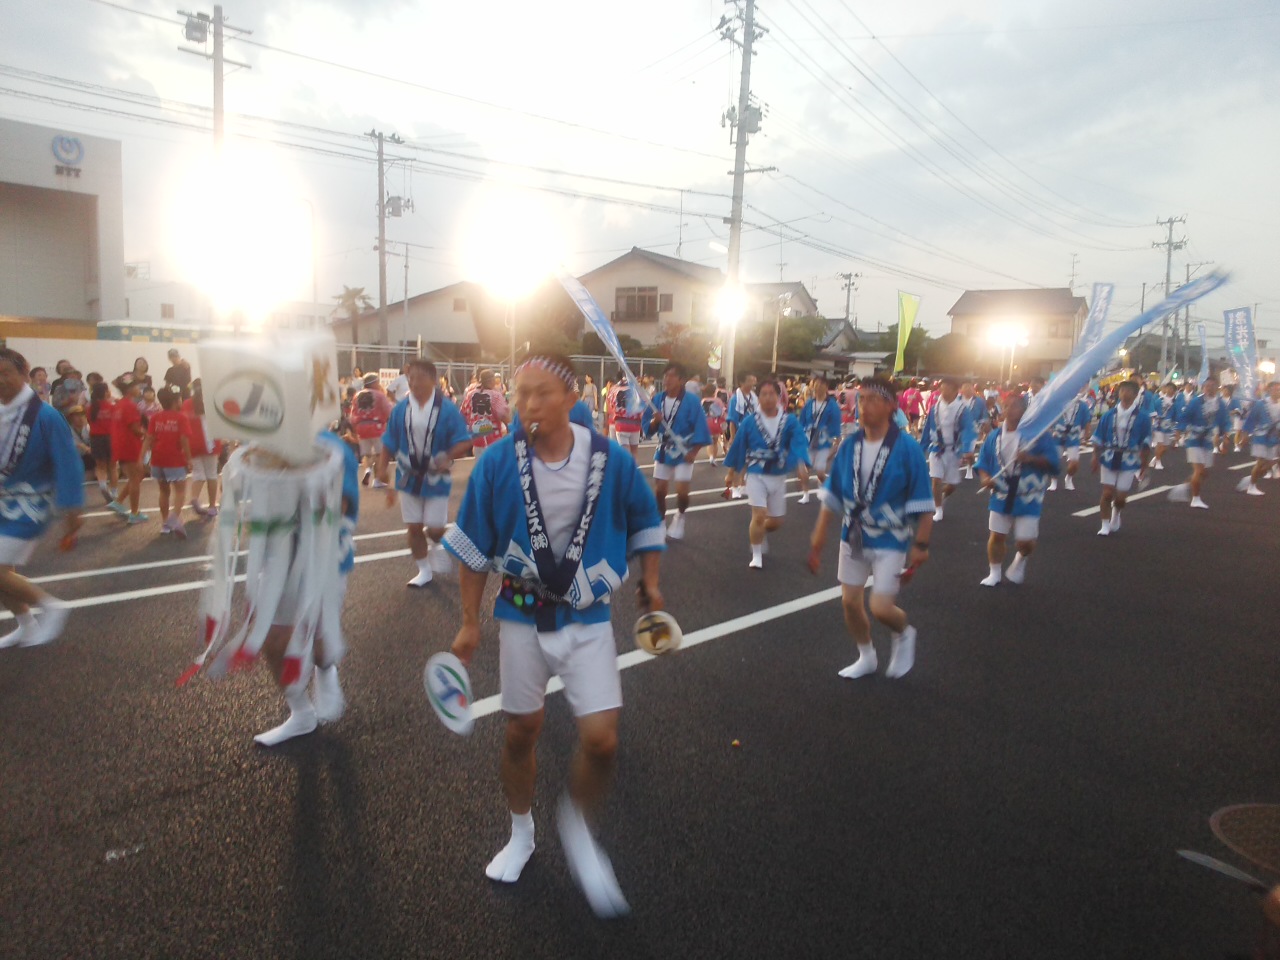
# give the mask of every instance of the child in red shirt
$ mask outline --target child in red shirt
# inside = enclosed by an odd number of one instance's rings
[[[108,504],[116,500],[117,474],[116,462],[113,455],[112,444],[114,401],[110,398],[110,387],[104,382],[95,384],[91,391],[88,412],[91,451],[94,461],[94,469],[98,487]]]
[[[181,398],[180,393],[166,388],[159,394],[161,411],[151,414],[142,456],[149,452],[152,475],[159,485],[159,509],[162,521],[161,534],[172,533],[181,539],[186,539],[186,534],[181,515],[186,495],[187,473],[191,463],[191,428],[189,418],[178,409]],[[170,502],[171,486],[174,500],[174,511],[170,516]]]
[[[131,374],[125,374],[118,382],[123,398],[114,405],[112,420],[112,453],[115,460],[123,466],[127,480],[125,488],[108,506],[131,524],[144,522],[147,518],[139,511],[140,485],[143,477],[142,448],[145,432],[138,404],[141,393],[141,382],[133,379]],[[126,495],[130,504],[126,509],[124,502]]]
[[[201,381],[198,377],[191,384],[192,397],[183,401],[181,409],[188,418],[191,430],[189,437],[192,457],[192,496],[190,504],[195,514],[208,518],[217,517],[219,465],[222,443],[209,437],[206,428],[205,409]],[[207,509],[200,505],[201,483],[207,483],[209,505]]]

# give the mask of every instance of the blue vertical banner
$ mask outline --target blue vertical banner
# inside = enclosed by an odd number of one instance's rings
[[[558,276],[559,281],[612,356],[616,359],[630,384],[627,400],[628,413],[634,413],[646,406],[655,410],[650,398],[628,366],[619,340],[611,322],[587,289],[574,276],[562,271]]]
[[[1224,311],[1226,348],[1245,400],[1256,400],[1258,383],[1257,350],[1251,307],[1242,307]]]
[[[1205,323],[1200,323],[1198,327],[1202,358],[1200,367],[1197,378],[1197,382],[1202,384],[1208,377],[1210,370],[1207,343],[1207,329]]]
[[[1091,305],[1082,333],[1073,351],[1073,357],[1085,354],[1094,347],[1104,334],[1106,322],[1114,291],[1114,284],[1095,283],[1092,288]]]

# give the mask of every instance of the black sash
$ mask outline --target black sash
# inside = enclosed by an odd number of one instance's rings
[[[810,448],[815,445],[815,441],[821,439],[820,430],[822,417],[829,402],[829,398],[823,401],[820,408],[817,401],[813,399],[813,422],[807,431],[807,436]]]
[[[898,426],[891,420],[876,459],[873,465],[871,474],[864,489],[861,476],[862,457],[865,440],[865,431],[855,442],[852,464],[853,475],[851,488],[854,492],[855,505],[850,514],[849,533],[850,546],[861,550],[861,518],[869,509],[874,500],[894,444],[900,433]]]
[[[7,481],[17,467],[26,448],[42,403],[41,399],[34,392],[25,409],[12,429],[16,431],[9,452],[7,460],[0,467],[0,482]]]
[[[556,629],[555,605],[564,603],[581,565],[586,540],[596,513],[608,458],[608,440],[602,435],[590,430],[590,465],[582,512],[563,559],[557,561],[552,550],[535,483],[529,451],[527,435],[523,427],[513,434],[519,480],[524,502],[532,555],[543,590],[534,610],[536,630],[548,633]]]
[[[1001,458],[1000,451],[1000,435],[996,434],[996,448],[997,460],[1005,473],[1008,489],[1002,509],[1002,513],[1011,514],[1015,504],[1019,485],[1022,465],[1016,459],[1020,449],[1015,445],[1014,460],[1006,467]]]

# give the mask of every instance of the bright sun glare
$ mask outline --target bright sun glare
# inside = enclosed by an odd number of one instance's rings
[[[311,267],[311,215],[284,166],[274,152],[227,143],[221,164],[215,164],[210,154],[185,167],[169,203],[172,244],[186,277],[210,295],[218,321],[225,322],[234,311],[242,312],[247,326],[260,326],[279,304],[296,296],[307,281]]]
[[[516,300],[530,293],[560,268],[566,248],[564,223],[549,203],[532,192],[500,187],[484,190],[464,217],[459,249],[468,278],[480,283],[493,293],[505,299]]]

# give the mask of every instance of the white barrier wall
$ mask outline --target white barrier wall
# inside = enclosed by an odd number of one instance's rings
[[[32,367],[41,366],[47,368],[51,382],[57,376],[53,369],[58,360],[67,359],[83,374],[97,371],[110,381],[126,371],[132,370],[135,358],[144,357],[149,365],[149,373],[157,386],[163,383],[164,374],[170,365],[167,355],[168,349],[176,347],[192,367],[193,377],[200,376],[196,353],[196,345],[192,343],[180,344],[157,342],[30,338],[11,337],[6,339],[7,347],[22,353]]]

